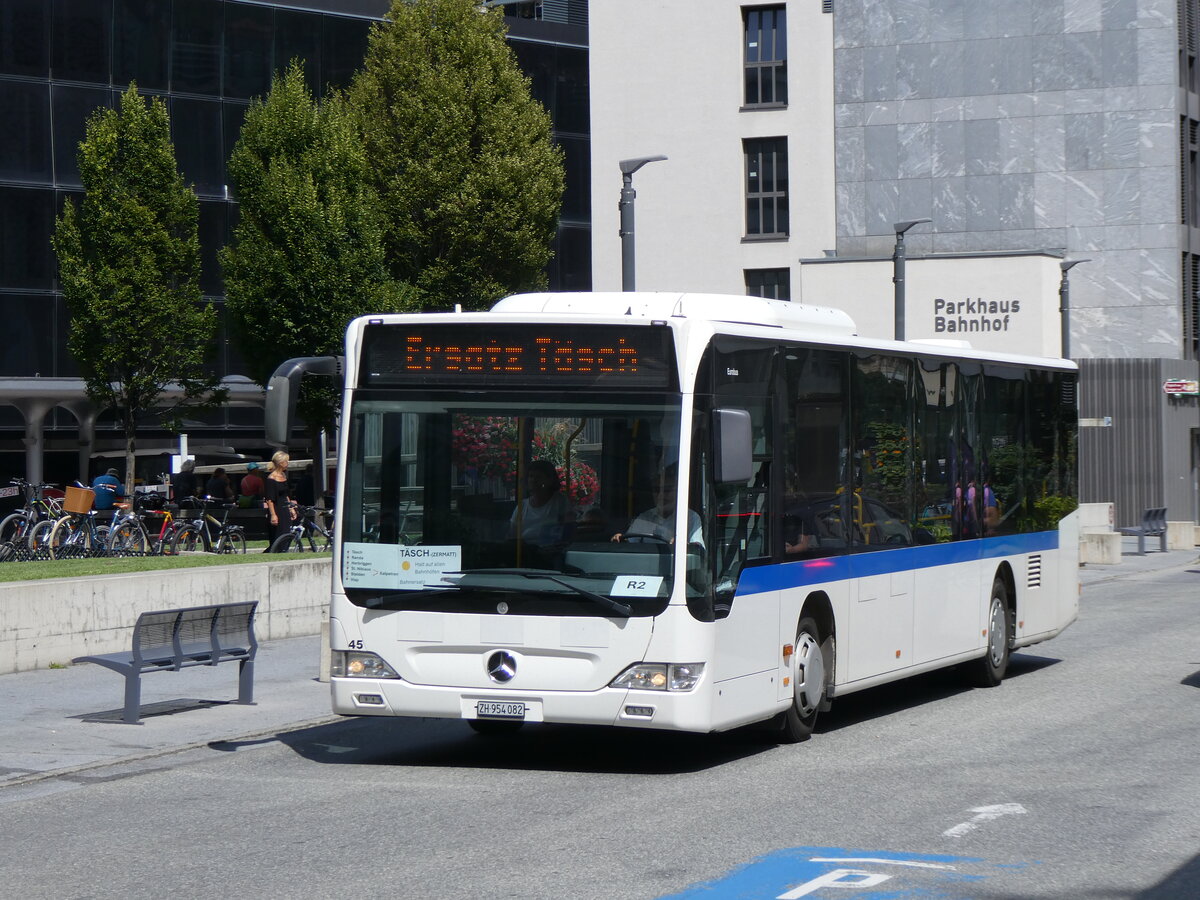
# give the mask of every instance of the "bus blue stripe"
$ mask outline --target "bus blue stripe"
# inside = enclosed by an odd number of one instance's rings
[[[1058,549],[1058,531],[1050,531],[936,544],[751,567],[743,570],[736,593],[739,596],[859,577],[885,574]]]

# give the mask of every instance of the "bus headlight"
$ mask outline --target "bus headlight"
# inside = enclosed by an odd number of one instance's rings
[[[693,690],[699,682],[704,672],[705,663],[668,664],[642,663],[630,667],[610,683],[612,687],[641,690],[684,692]]]
[[[346,651],[332,650],[330,671],[331,677],[372,678],[399,679],[398,674],[380,657],[376,653],[361,651]]]

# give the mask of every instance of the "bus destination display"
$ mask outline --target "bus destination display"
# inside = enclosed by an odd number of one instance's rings
[[[361,385],[433,384],[540,385],[550,384],[601,385],[668,388],[675,382],[670,329],[660,326],[638,327],[499,323],[484,325],[442,323],[427,325],[407,324],[396,325],[372,324],[365,329]]]

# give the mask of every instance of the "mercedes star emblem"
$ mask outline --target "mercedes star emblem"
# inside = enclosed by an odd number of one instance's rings
[[[506,651],[497,651],[488,658],[487,665],[487,670],[490,678],[494,681],[501,684],[509,682],[516,674],[516,660],[512,654]]]

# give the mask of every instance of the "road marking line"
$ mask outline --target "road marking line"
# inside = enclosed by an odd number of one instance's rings
[[[814,857],[809,860],[815,862],[854,863],[862,863],[896,865],[912,867],[945,870],[954,870],[954,866],[945,865],[922,862],[875,858],[832,858]]]
[[[978,828],[981,823],[993,820],[1009,814],[1026,814],[1027,810],[1019,804],[1009,803],[974,808],[969,811],[977,814],[971,820],[959,824],[943,832],[943,836],[958,838]]]

